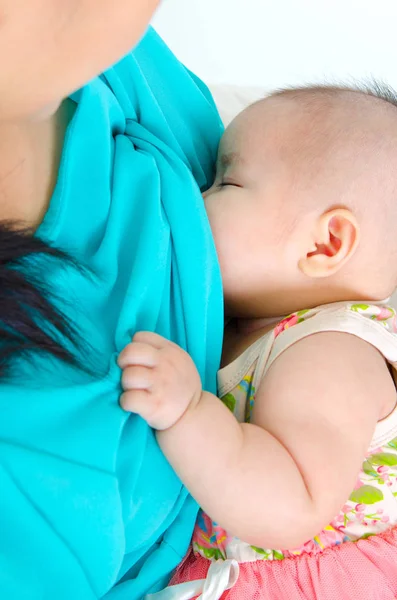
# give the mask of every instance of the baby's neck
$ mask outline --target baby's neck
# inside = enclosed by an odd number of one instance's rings
[[[254,318],[246,319],[242,318],[235,321],[236,325],[236,331],[243,336],[250,334],[258,330],[262,330],[266,328],[270,328],[275,326],[278,322],[284,318],[284,315],[279,315],[281,316],[273,317]]]
[[[233,319],[229,321],[225,327],[221,366],[223,367],[229,364],[241,354],[258,339],[274,328],[283,317],[279,317],[250,319]]]
[[[280,316],[253,318],[233,318],[226,322],[222,358],[222,367],[226,366],[241,354],[258,339],[274,328],[287,315],[278,315]],[[376,304],[382,304],[387,303],[389,299],[383,300],[373,300],[372,298],[371,303]],[[352,297],[349,301],[355,301],[359,302],[361,300]],[[343,302],[345,300],[338,300]]]

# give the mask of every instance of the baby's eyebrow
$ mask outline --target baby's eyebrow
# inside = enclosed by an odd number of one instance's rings
[[[240,154],[236,152],[229,152],[231,153],[226,153],[221,155],[220,159],[220,163],[222,167],[226,168],[234,164],[237,164],[243,161]]]

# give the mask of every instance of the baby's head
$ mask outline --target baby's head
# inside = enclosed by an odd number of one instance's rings
[[[377,89],[367,92],[342,88],[319,87],[282,91],[251,106],[238,116],[227,129],[220,146],[215,183],[204,195],[222,272],[227,313],[234,316],[254,317],[275,316],[326,303],[344,300],[381,300],[389,296],[397,285],[397,101],[389,91],[383,92]]]

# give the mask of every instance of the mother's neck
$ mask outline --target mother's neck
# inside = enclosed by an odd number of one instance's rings
[[[73,106],[67,100],[55,112],[41,115],[35,118],[12,122],[0,122],[0,220],[8,220],[17,221],[28,227],[37,228],[41,222],[47,210],[56,182],[66,128],[71,118]]]

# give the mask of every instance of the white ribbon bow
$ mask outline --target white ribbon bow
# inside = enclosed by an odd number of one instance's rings
[[[229,559],[225,560],[220,559],[211,563],[206,579],[190,581],[183,583],[167,587],[159,592],[145,596],[144,600],[190,600],[198,596],[198,600],[219,600],[224,592],[232,588],[237,581],[239,574],[239,566],[236,560]]]

